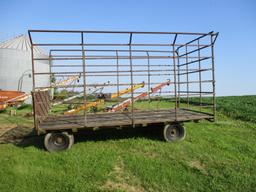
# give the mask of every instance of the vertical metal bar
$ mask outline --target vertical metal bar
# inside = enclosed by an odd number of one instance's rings
[[[119,57],[117,49],[116,52],[117,64],[116,62],[117,66],[117,94],[119,98],[119,89],[120,91],[119,86]]]
[[[132,33],[130,33],[129,48],[129,55],[130,59],[129,57],[130,65],[130,70],[131,80],[130,78],[131,82],[131,88],[132,86],[131,93],[131,106],[132,110],[131,108],[132,112],[132,124],[134,127],[134,97],[133,82],[133,73],[132,54],[131,44],[132,40]]]
[[[52,69],[51,71],[52,67],[52,54],[50,50],[49,57],[49,69],[50,77],[50,81],[52,81]]]
[[[52,83],[53,78],[52,69],[52,61],[53,63],[52,58],[52,51],[50,51],[49,56],[49,65],[50,79],[50,86]],[[54,97],[54,88],[49,89],[51,90],[51,103]]]
[[[84,86],[82,87],[84,87],[83,91],[84,97],[84,106],[88,105],[87,104],[86,91],[86,78],[85,71],[86,73],[85,58],[84,42],[84,35],[82,31],[81,33],[81,39],[82,53],[82,57],[83,73],[83,82]],[[84,110],[84,126],[88,125],[87,124],[87,110]]]
[[[180,65],[179,55],[178,51],[176,51],[177,59],[177,63],[178,75],[177,73],[178,77],[178,101],[177,106],[179,109],[180,105],[180,68],[179,63]]]
[[[178,34],[176,33],[173,41],[172,44],[175,45],[177,38]]]
[[[198,48],[198,61],[199,75],[199,90],[200,94],[199,92],[200,96],[200,112],[202,109],[202,87],[201,72],[201,66],[200,51],[200,42],[199,38],[197,42]]]
[[[189,108],[189,80],[188,65],[188,57],[187,52],[188,54],[187,46],[186,44],[185,48],[186,54],[186,74],[187,72],[186,76],[186,80],[187,84],[186,82],[187,88],[187,108]]]
[[[214,53],[214,46],[213,35],[211,35],[211,51],[212,55],[211,53],[212,57],[211,56],[212,60],[212,79],[213,95],[213,99],[212,97],[213,103],[213,110],[214,120],[216,120],[216,100],[215,85],[215,68]]]
[[[33,87],[33,91],[35,91],[35,74],[34,59],[34,48],[33,50],[34,45],[32,43],[31,46],[31,53],[32,67],[32,77]]]
[[[177,95],[177,88],[176,73],[176,69],[175,54],[175,45],[171,46],[173,47],[173,65],[174,69],[173,67],[174,75],[174,85],[175,99],[175,121],[177,121],[177,109],[178,105],[177,102],[178,104]]]
[[[35,129],[38,135],[40,134],[38,127],[37,117],[36,113],[37,107],[36,109],[35,93],[35,74],[34,59],[34,48],[33,48],[34,46],[29,32],[30,41],[31,45],[31,53],[32,69],[32,77],[33,89],[32,94],[33,98],[32,96],[33,102],[33,111],[34,115],[33,116]]]
[[[151,88],[150,89],[151,84],[150,69],[150,60],[148,51],[146,52],[147,56],[147,61],[148,75],[148,109],[150,109],[150,100],[151,100],[150,96]]]

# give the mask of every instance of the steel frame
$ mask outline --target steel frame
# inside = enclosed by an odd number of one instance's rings
[[[204,107],[211,107],[211,112],[206,113],[214,119],[216,114],[215,87],[214,46],[218,33],[212,31],[208,33],[165,32],[148,32],[126,31],[91,31],[69,30],[29,30],[28,32],[31,45],[32,71],[33,77],[33,92],[42,89],[54,87],[50,86],[37,86],[36,78],[41,75],[48,75],[51,77],[66,77],[79,74],[84,78],[82,84],[74,85],[59,86],[58,88],[78,87],[83,88],[83,104],[86,105],[87,101],[87,87],[108,86],[116,87],[114,91],[119,92],[122,86],[132,86],[136,83],[134,77],[146,77],[145,85],[149,93],[152,86],[161,83],[151,79],[158,76],[173,80],[173,88],[168,91],[162,91],[167,95],[169,99],[175,103],[175,120],[178,121],[177,115],[179,108],[184,108],[189,109],[196,102],[192,100],[196,97],[199,99],[197,103],[201,112]],[[73,34],[80,35],[80,43],[36,43],[33,39],[33,34],[55,34]],[[86,43],[86,38],[88,34],[116,34],[114,35],[124,34],[128,35],[127,43]],[[137,43],[133,40],[136,35],[159,35],[169,35],[170,39],[169,43]],[[91,83],[86,79],[90,77],[116,77],[116,83],[110,83],[106,85],[102,83]],[[50,67],[49,72],[37,72],[35,63],[41,60],[49,61]],[[49,48],[49,57],[45,58],[37,57],[34,53],[34,46]],[[112,64],[86,64],[90,61],[104,61],[112,61]],[[131,103],[131,125],[134,125],[134,102]],[[55,61],[72,62],[79,62],[79,64],[56,64]],[[204,103],[203,99],[204,95],[212,98],[210,103]],[[132,91],[129,97],[133,100],[135,94],[143,93],[139,91]],[[212,74],[208,79],[203,78],[204,73],[208,71]],[[84,111],[84,125],[86,128],[87,120],[87,111]],[[157,64],[153,61],[164,60],[165,64]],[[39,117],[34,112],[34,121],[38,122]],[[67,71],[72,68],[80,68],[80,71]],[[181,40],[185,37],[191,39],[185,43]],[[198,75],[198,79],[191,79],[191,75]],[[120,77],[127,77],[125,82],[121,82]],[[198,85],[198,90],[191,89],[193,85]],[[203,88],[205,84],[210,90],[205,91]],[[128,60],[128,64],[122,64],[124,60]],[[136,64],[139,60],[144,61],[144,63]],[[147,99],[150,101],[152,99],[150,95]],[[185,102],[186,106],[180,107]],[[114,53],[111,56],[106,53]],[[112,70],[104,70],[109,67]],[[34,104],[34,111],[37,106]],[[204,51],[208,55],[203,55]],[[145,54],[143,55],[135,55],[137,54]],[[99,68],[100,70],[92,69]]]

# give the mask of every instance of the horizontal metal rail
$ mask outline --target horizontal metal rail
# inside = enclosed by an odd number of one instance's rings
[[[34,46],[39,46],[37,47],[44,46],[74,46],[92,46],[102,46],[100,47],[109,46],[113,46],[117,47],[124,46],[126,47],[129,46],[129,44],[107,44],[109,43],[101,44],[88,44],[90,43],[85,44],[81,44],[77,43],[78,44],[71,43],[73,44],[65,43],[55,43],[51,44],[41,43],[37,43],[39,44],[34,44]],[[136,44],[134,43],[130,46],[139,46],[146,47],[150,46],[155,47],[159,47],[163,46],[164,47],[169,46],[167,47],[178,46],[185,46],[185,44]],[[196,44],[190,44],[186,46],[193,47],[197,47],[198,45]],[[200,45],[201,46],[205,46],[209,44],[202,44],[204,45]],[[86,52],[86,49],[85,50]]]
[[[45,72],[35,73],[35,75],[47,75],[54,74],[52,75],[59,74],[80,74],[84,72],[80,71],[74,71],[70,72],[64,71],[60,71],[56,72]],[[110,74],[115,73],[115,75],[117,71],[88,71],[84,74],[97,73],[95,74],[100,73],[108,73]],[[156,70],[151,70],[150,72],[171,72],[174,70],[172,69],[165,69],[159,70],[160,69]],[[133,72],[138,73],[144,72],[148,72],[147,70],[133,70]],[[129,70],[120,70],[117,72],[122,73],[127,73],[131,71]],[[189,69],[189,72],[200,72],[196,69]],[[180,69],[180,71],[186,71],[186,69]],[[210,70],[208,69],[201,69],[202,71],[205,70]],[[181,73],[180,75],[182,75]]]
[[[78,65],[68,64],[65,65],[61,64],[54,64],[56,65],[51,65],[51,67],[83,67],[82,65]],[[95,64],[93,65],[87,64],[86,67],[115,67],[117,66],[113,64],[111,65],[106,64],[105,66],[104,64],[102,65]],[[158,64],[158,65],[156,64],[154,65],[149,65],[152,67],[171,67],[174,65],[167,65],[169,64],[164,65]],[[147,65],[145,65],[133,64],[134,67],[147,67]],[[125,65],[119,64],[119,67],[129,67],[129,65]]]
[[[105,77],[116,77],[112,74],[88,74],[85,76],[90,77],[102,77],[100,76]],[[157,74],[151,74],[151,76],[171,76],[175,74],[171,73],[164,73],[160,74],[161,73]],[[67,74],[65,75],[57,74],[53,76],[58,77],[71,77],[75,75],[80,75],[78,74]],[[148,74],[133,74],[133,76],[148,76]],[[129,74],[128,74],[119,74],[119,76],[124,76],[122,77],[129,76]],[[43,75],[42,73],[41,75]],[[47,75],[49,75],[48,73]]]
[[[183,45],[178,46],[176,50],[176,52],[178,52],[180,48],[185,47],[183,46],[188,46],[190,44],[203,38],[207,36],[209,36],[215,33],[212,31],[211,32],[204,34],[203,34],[200,36],[188,42]]]
[[[130,33],[137,34],[174,34],[191,35],[207,35],[210,33],[205,33],[187,32],[151,32],[133,31],[99,31],[81,30],[48,30],[35,29],[31,30],[28,30],[29,33],[63,33],[95,33],[95,34],[99,33],[108,34],[108,33],[113,34],[132,34]]]
[[[184,81],[185,82],[180,81],[179,84],[189,84],[187,83],[192,84],[206,83],[211,83],[214,81],[212,80],[202,80],[200,81],[188,81],[190,82]]]
[[[204,60],[211,59],[211,57],[203,57],[205,58],[201,58],[197,60],[195,60],[181,64],[177,65],[180,67],[192,64],[197,62],[204,61]],[[187,58],[188,58],[188,57],[187,56]]]
[[[56,56],[52,54],[52,52],[80,52],[84,51],[85,52],[117,52],[115,51],[122,52],[128,52],[129,54],[129,50],[125,50],[119,49],[118,50],[114,49],[84,49],[86,50],[78,49],[51,49],[50,52],[51,52],[52,56]],[[159,50],[138,50],[134,49],[130,51],[133,52],[141,52],[146,53],[144,52],[155,53],[173,53],[173,51]]]
[[[151,57],[143,56],[133,56],[131,59],[164,59],[178,59],[176,58],[182,59],[186,59],[186,57],[182,57],[174,56],[149,56]],[[34,60],[67,60],[80,60],[83,58],[81,57],[66,57],[64,58],[34,58]],[[86,56],[85,60],[94,60],[101,59],[99,60],[108,59],[115,60],[118,58],[115,56],[104,56],[106,57],[98,56]],[[131,58],[128,56],[119,56],[118,59],[124,59],[128,60]],[[191,57],[187,57],[188,58],[193,59],[197,59],[198,57],[194,56],[196,57],[189,56]],[[203,56],[199,58],[201,59],[205,58],[209,58],[210,57]]]
[[[179,55],[179,57],[182,57],[188,55],[192,53],[197,52],[201,50],[211,46],[212,45],[205,45],[207,46],[203,46],[199,48],[186,53]]]
[[[201,94],[199,93],[206,94],[213,94],[213,92],[209,92],[203,91],[202,92],[198,91],[178,91],[181,93],[194,93]]]
[[[213,69],[211,68],[206,68],[208,69],[203,69],[191,71],[183,73],[180,73],[178,74],[179,76],[188,74],[201,72],[210,71]]]

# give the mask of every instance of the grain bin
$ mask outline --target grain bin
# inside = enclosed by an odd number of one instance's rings
[[[5,90],[18,90],[30,93],[32,89],[32,80],[31,75],[32,71],[31,60],[31,45],[28,36],[24,35],[20,35],[20,36],[0,43],[0,89]],[[43,71],[49,71],[49,62],[44,60],[42,61],[36,61],[35,64],[37,68]],[[41,58],[48,57],[46,52],[38,47],[34,47],[34,54]],[[50,84],[50,80],[49,76],[42,76],[38,82],[42,86],[46,86]],[[26,101],[31,103],[31,100]]]

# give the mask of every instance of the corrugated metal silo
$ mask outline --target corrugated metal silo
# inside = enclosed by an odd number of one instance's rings
[[[23,91],[27,93],[30,93],[32,89],[32,80],[31,75],[32,71],[31,58],[31,45],[28,36],[24,35],[21,35],[13,39],[0,43],[0,89],[5,90],[18,90]],[[41,61],[36,61],[35,64],[37,69],[41,71],[49,72],[49,62],[45,60]],[[43,76],[39,78],[41,79],[37,79],[37,85],[46,86],[50,84],[50,80],[49,76]],[[38,57],[43,58],[48,56],[43,50],[37,47],[34,47],[34,54]]]

